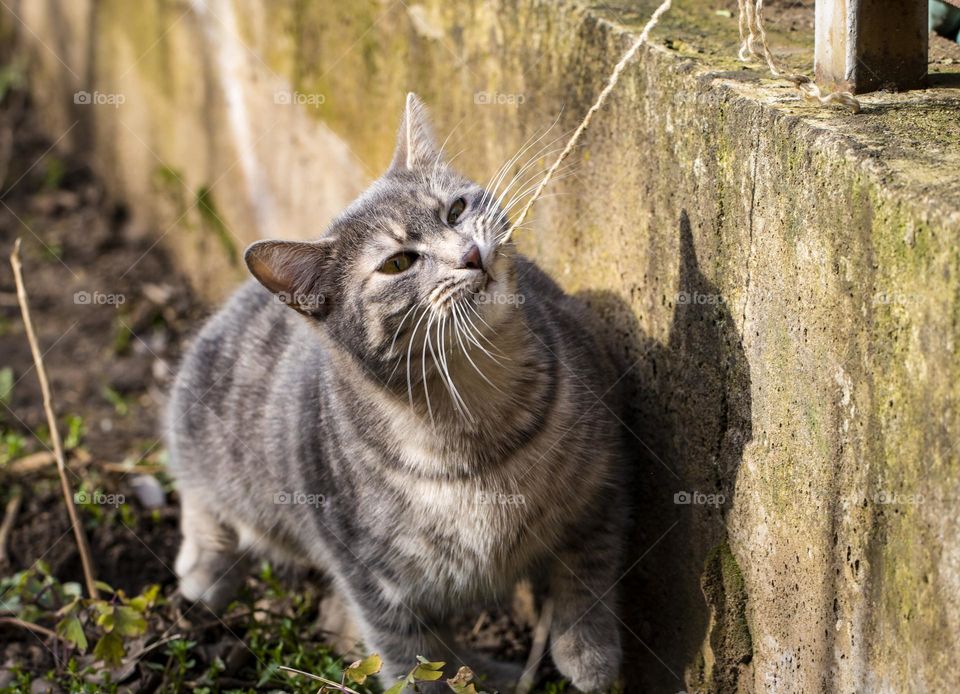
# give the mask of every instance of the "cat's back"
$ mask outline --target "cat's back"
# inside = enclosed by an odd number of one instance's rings
[[[173,389],[173,398],[179,406],[190,405],[182,401],[193,395],[203,403],[216,401],[230,390],[236,376],[245,372],[249,375],[266,373],[273,365],[277,348],[285,343],[290,330],[289,311],[271,294],[256,282],[250,281],[234,292],[222,308],[207,321],[191,343],[181,363]]]
[[[192,342],[181,363],[170,395],[165,424],[167,443],[171,451],[171,464],[179,475],[190,474],[190,468],[197,466],[197,449],[214,458],[221,452],[234,452],[231,458],[246,457],[246,450],[234,451],[238,446],[250,447],[266,425],[265,413],[276,379],[280,377],[279,365],[285,351],[295,344],[297,331],[303,328],[297,324],[298,316],[257,283],[250,281],[237,290],[220,310],[208,320]]]

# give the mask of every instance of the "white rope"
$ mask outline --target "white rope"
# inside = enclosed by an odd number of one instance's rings
[[[782,77],[795,85],[805,99],[816,102],[821,106],[837,103],[850,108],[853,113],[860,113],[861,105],[851,92],[843,91],[824,93],[808,76],[797,74],[782,74],[775,62],[767,43],[767,38],[763,23],[763,0],[738,0],[739,14],[739,30],[741,42],[738,54],[739,59],[745,62],[759,54],[754,42],[760,43],[760,53],[766,62],[770,72],[775,77]]]
[[[672,0],[665,0],[655,11],[638,38],[616,65],[606,85],[560,154],[521,211],[517,219],[503,238],[502,243],[508,242],[514,230],[523,223],[531,207],[536,201],[563,161],[573,148],[589,125],[593,116],[603,105],[609,94],[618,82],[621,73],[640,48],[647,40],[651,31],[656,25],[663,14],[670,8]]]
[[[758,41],[763,56],[773,77],[781,77],[794,83],[805,99],[818,102],[822,106],[834,103],[839,103],[848,107],[856,114],[860,111],[860,102],[850,92],[837,92],[824,94],[811,79],[803,75],[786,75],[781,73],[768,46],[762,17],[763,0],[739,0],[739,28],[741,43],[738,55],[743,62],[758,54],[754,44]],[[517,218],[499,243],[508,243],[515,229],[522,225],[530,209],[588,127],[593,115],[601,108],[618,81],[621,73],[648,39],[650,33],[671,5],[671,0],[664,0],[651,16],[640,35],[616,65],[605,86],[561,152],[522,209]]]

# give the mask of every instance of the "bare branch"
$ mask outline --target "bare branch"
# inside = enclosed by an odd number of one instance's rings
[[[17,294],[26,331],[42,392],[43,402],[52,441],[64,499],[77,543],[88,593],[90,597],[96,599],[99,595],[96,587],[89,546],[75,506],[71,487],[67,477],[65,458],[62,443],[53,409],[49,384],[30,313],[27,294],[23,280],[20,256],[20,238],[15,243],[10,258],[16,284]]]

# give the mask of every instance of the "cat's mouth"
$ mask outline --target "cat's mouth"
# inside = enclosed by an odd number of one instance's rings
[[[451,278],[443,282],[431,292],[430,301],[434,308],[443,311],[448,311],[452,305],[469,297],[474,297],[482,296],[488,292],[491,285],[495,283],[494,279],[487,271],[470,277],[458,278]]]

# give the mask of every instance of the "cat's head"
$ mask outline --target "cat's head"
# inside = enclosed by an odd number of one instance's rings
[[[508,300],[514,291],[513,246],[499,243],[508,227],[507,218],[491,193],[451,169],[437,145],[424,107],[417,97],[409,93],[398,133],[395,153],[387,172],[335,219],[318,242],[260,241],[249,247],[244,256],[249,270],[261,283],[292,308],[316,320],[330,336],[383,382],[407,378],[408,363],[414,359],[413,379],[438,369],[441,352],[482,347],[499,324],[512,319],[517,303]]]

